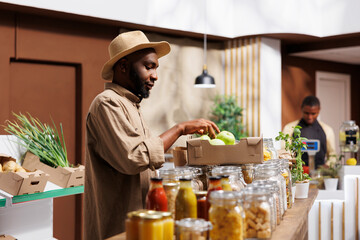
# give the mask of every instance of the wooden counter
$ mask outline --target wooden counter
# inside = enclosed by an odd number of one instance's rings
[[[272,235],[271,239],[278,240],[300,240],[307,239],[308,229],[308,214],[316,198],[318,193],[318,189],[310,188],[309,191],[309,195],[307,199],[296,199],[294,204],[292,208],[287,210],[284,216],[283,220],[280,225],[277,226],[276,231]],[[126,240],[125,232],[121,234],[117,235],[107,239],[108,240]]]
[[[310,188],[308,198],[304,199],[295,199],[295,202],[292,208],[287,210],[281,223],[276,229],[272,235],[272,239],[277,240],[300,240],[307,239],[308,229],[308,214],[316,198],[318,193],[318,189]]]

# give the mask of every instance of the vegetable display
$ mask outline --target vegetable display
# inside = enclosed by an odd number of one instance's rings
[[[60,134],[53,120],[52,119],[53,127],[41,122],[38,118],[34,118],[28,112],[28,116],[22,114],[18,114],[12,113],[16,118],[16,120],[12,122],[8,120],[7,122],[7,126],[5,126],[5,131],[15,136],[23,142],[19,144],[26,148],[26,149],[39,157],[40,161],[52,167],[69,167],[69,163],[67,157],[67,153],[63,131],[62,125],[60,122]]]

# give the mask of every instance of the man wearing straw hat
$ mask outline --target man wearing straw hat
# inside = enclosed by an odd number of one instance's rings
[[[202,134],[207,133],[212,137],[220,130],[212,121],[200,119],[179,123],[159,136],[151,136],[149,130],[145,124],[140,111],[140,103],[143,98],[149,97],[150,91],[157,79],[158,58],[164,56],[170,52],[170,45],[166,42],[150,42],[142,31],[133,31],[120,34],[109,45],[110,60],[102,67],[102,79],[113,81],[105,83],[105,90],[94,99],[89,109],[86,124],[86,163],[85,198],[85,239],[104,239],[125,231],[125,220],[128,212],[144,208],[145,200],[149,185],[149,170],[160,168],[164,162],[164,154],[181,135],[196,133]]]

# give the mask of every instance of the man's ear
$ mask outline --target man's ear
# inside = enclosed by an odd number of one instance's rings
[[[117,66],[122,73],[125,73],[128,69],[129,64],[128,66],[128,60],[125,58],[121,58],[123,59],[120,59],[117,65],[119,66]]]

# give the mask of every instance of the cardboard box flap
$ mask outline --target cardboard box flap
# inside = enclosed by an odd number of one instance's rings
[[[54,168],[47,165],[41,162],[38,156],[35,155],[30,152],[27,152],[23,163],[23,167],[31,170],[40,169],[50,175],[49,180],[50,181],[63,188],[76,186],[80,186],[84,185],[84,180],[85,170],[84,172],[85,167],[82,165],[74,168],[70,167],[58,167]]]
[[[256,145],[263,139],[260,137],[248,137],[246,138],[248,145],[253,146],[251,145]]]
[[[6,161],[11,160],[16,162],[16,159],[12,157],[2,153],[0,153],[0,163],[2,163]]]

